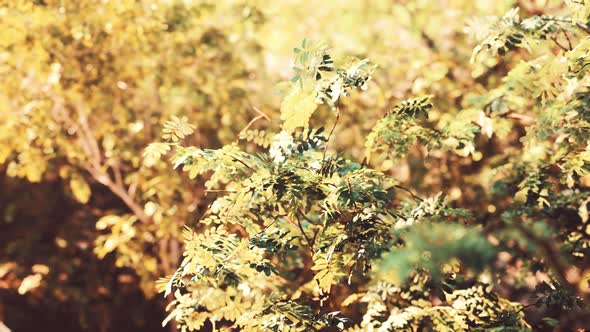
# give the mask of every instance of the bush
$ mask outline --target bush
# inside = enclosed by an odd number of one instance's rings
[[[34,1],[8,0],[0,9],[3,32],[0,55],[0,162],[2,170],[0,201],[0,319],[15,330],[44,327],[49,320],[73,330],[148,329],[159,317],[155,300],[169,305],[168,327],[184,330],[490,330],[495,331],[572,330],[589,326],[587,302],[590,289],[588,206],[589,199],[588,90],[589,5],[579,0],[510,1],[464,0],[442,1],[356,1],[331,3],[263,2],[249,0]],[[287,66],[293,39],[301,35],[313,36],[294,47],[294,66]],[[151,301],[156,285],[165,296]],[[36,323],[26,317],[35,309]]]
[[[369,84],[376,67],[367,60],[335,58],[323,44],[305,40],[295,50],[295,75],[281,105],[282,130],[264,145],[262,151],[233,143],[215,151],[177,144],[175,139],[156,144],[172,152],[172,163],[192,175],[209,173],[208,189],[221,193],[201,219],[198,233],[185,229],[185,254],[178,270],[159,284],[165,296],[174,295],[168,320],[173,318],[183,330],[198,330],[207,324],[221,330],[315,331],[333,326],[341,330],[428,330],[445,331],[476,330],[521,331],[559,325],[561,329],[588,326],[584,298],[588,293],[587,175],[590,158],[587,85],[588,26],[577,17],[540,15],[521,18],[516,9],[501,17],[486,19],[487,25],[471,26],[481,43],[475,47],[471,62],[482,67],[480,75],[497,75],[499,65],[508,69],[504,78],[489,80],[497,84],[484,92],[465,91],[460,110],[454,118],[428,116],[435,106],[428,95],[400,102],[380,119],[367,137],[365,158],[358,162],[349,157],[353,154],[328,149],[341,113],[340,100]],[[478,195],[487,211],[456,207],[441,193],[425,196],[401,185],[392,174],[372,168],[373,155],[390,160],[390,166],[403,159],[419,144],[430,156],[460,162],[457,156],[475,161],[479,172],[473,175],[484,192]],[[331,109],[336,120],[329,130],[312,128],[309,121],[318,107]],[[537,299],[520,299],[524,304],[504,299],[505,288],[524,289],[533,281]],[[524,310],[532,306],[544,307],[541,320],[531,323],[525,319]],[[183,132],[182,127],[167,128],[166,133]],[[442,182],[442,191],[462,190],[466,188],[446,188]]]

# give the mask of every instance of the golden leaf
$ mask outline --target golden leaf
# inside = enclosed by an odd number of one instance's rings
[[[283,100],[281,104],[281,119],[283,122],[283,128],[286,132],[291,133],[298,127],[306,127],[311,116],[317,107],[314,96],[313,91],[303,90],[299,87],[295,87],[291,91]]]
[[[514,197],[515,202],[524,203],[527,201],[527,197],[529,189],[530,188],[524,188],[516,193]]]
[[[29,291],[38,287],[39,287],[40,283],[42,279],[42,275],[40,274],[33,274],[35,275],[30,275],[26,277],[22,280],[21,284],[18,289],[18,294],[22,295],[26,294]]]
[[[91,195],[91,191],[90,187],[86,181],[82,177],[78,176],[74,176],[70,181],[70,187],[73,195],[76,200],[85,205],[89,200]]]

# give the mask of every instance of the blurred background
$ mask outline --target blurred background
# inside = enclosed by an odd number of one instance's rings
[[[462,107],[467,86],[472,94],[496,83],[468,64],[474,45],[465,30],[478,17],[501,14],[518,5],[523,13],[559,12],[562,1],[464,0],[372,0],[280,1],[234,0],[0,0],[0,321],[13,331],[160,331],[172,329],[161,327],[166,301],[154,289],[156,279],[174,272],[182,255],[181,232],[184,225],[194,225],[214,196],[203,191],[204,179],[192,179],[172,169],[168,162],[143,158],[143,148],[159,139],[161,126],[173,116],[185,117],[198,128],[186,145],[215,148],[242,138],[257,136],[263,141],[278,128],[282,81],[290,79],[293,50],[304,38],[325,41],[338,53],[370,59],[379,66],[367,92],[345,99],[334,148],[346,146],[352,157],[362,159],[364,138],[376,121],[399,100],[423,94],[433,94],[437,107],[431,115],[434,119],[452,115]],[[413,151],[393,169],[391,160],[377,160],[375,167],[392,173],[403,182],[432,193],[446,186],[457,206],[486,207],[478,198],[478,186],[463,189],[477,170],[476,160],[462,159],[456,168],[443,167],[459,156],[446,156],[424,163],[421,151]],[[313,121],[332,124],[330,110],[320,110]],[[242,130],[262,112],[271,120],[260,118],[246,131]]]

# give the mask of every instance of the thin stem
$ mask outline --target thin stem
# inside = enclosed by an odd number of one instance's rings
[[[236,161],[240,163],[246,167],[247,169],[252,170],[254,170],[251,167],[234,155],[230,153],[228,153],[226,152],[227,155],[231,157]]]
[[[424,201],[424,199],[420,197],[415,194],[410,190],[409,189],[397,184],[393,186],[395,187],[402,190],[406,191],[408,193],[414,198],[420,201]]]
[[[587,33],[588,34],[590,34],[590,30],[585,26],[579,23],[577,23],[576,26]]]
[[[571,41],[569,35],[566,30],[563,30],[563,33],[566,38],[566,39],[568,43],[569,49],[570,51],[573,50],[572,42]]]
[[[308,238],[308,242],[311,248],[312,254],[314,251],[314,245],[318,235],[319,231],[314,232],[314,235],[310,242]],[[314,222],[306,216],[304,212],[299,209],[299,213],[301,214],[303,218],[311,224],[314,224]],[[300,229],[303,233],[303,230],[300,223]],[[306,238],[307,240],[307,237]]]
[[[552,21],[566,23],[572,23],[572,20],[567,18],[559,18],[548,16],[546,17],[540,17],[541,20],[548,21]]]
[[[135,179],[134,182],[133,180],[129,186],[127,191],[129,196],[133,197],[135,195],[138,185],[138,183]]]
[[[111,166],[111,168],[113,171],[115,178],[115,184],[118,186],[123,187],[124,185],[120,164],[116,160]]]
[[[326,144],[324,151],[322,160],[325,160],[326,155],[331,137],[337,125],[338,121],[340,117],[339,107],[337,105],[336,107],[336,118],[334,123],[330,131],[327,139]]]
[[[310,246],[312,245],[312,241],[311,240],[307,235],[304,230],[302,226],[301,221],[298,215],[295,212],[295,216],[297,220],[297,226],[298,226],[300,231],[306,240],[307,242]],[[312,250],[313,253],[313,248],[311,248]]]
[[[236,190],[232,190],[216,189],[212,189],[208,190],[204,190],[205,193],[220,193],[224,192],[233,193],[237,192]]]
[[[281,299],[283,300],[279,300],[272,303],[266,307],[261,311],[254,316],[256,317],[267,312],[268,310],[277,305],[281,303],[287,303],[292,300],[289,299]]]
[[[313,224],[315,224],[315,222],[313,221],[308,217],[306,215],[301,209],[298,209],[298,210],[302,217],[310,223]]]
[[[320,230],[317,230],[314,234],[314,236],[310,245],[312,250],[312,255],[314,250],[314,245],[316,241],[317,237],[320,232]]]
[[[515,312],[515,314],[517,314],[530,307],[538,305],[540,301],[540,299],[535,302],[531,304],[526,305],[525,304],[522,308]]]
[[[552,21],[566,23],[572,23],[572,20],[570,19],[558,19],[554,17],[540,17],[541,20],[548,21]],[[587,26],[584,25],[580,23],[576,23],[575,25],[582,30],[589,34],[590,34],[590,31]]]
[[[266,230],[276,222],[277,218],[274,219],[259,232],[259,234],[265,231]]]
[[[266,114],[261,111],[256,107],[253,107],[253,108],[259,115],[255,117],[240,131],[239,136],[240,136],[244,133],[257,121],[263,118],[268,119],[266,120],[270,121],[270,119]]]
[[[551,36],[551,39],[558,47],[567,52],[568,51],[569,51],[565,46],[561,45],[557,39],[557,37],[558,36],[555,35]]]

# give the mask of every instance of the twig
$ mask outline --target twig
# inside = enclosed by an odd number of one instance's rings
[[[103,162],[103,157],[93,132],[89,124],[86,115],[81,112],[82,106],[80,101],[76,102],[75,110],[78,114],[78,118],[76,122],[71,118],[65,109],[63,99],[56,96],[50,95],[55,102],[54,111],[56,115],[56,120],[62,121],[69,127],[74,129],[79,143],[88,158],[88,162],[82,166],[95,180],[109,188],[111,192],[121,199],[138,219],[145,224],[149,224],[153,221],[151,217],[147,215],[141,206],[134,200],[133,195],[135,188],[132,190],[125,188],[120,170],[118,174],[114,167],[115,180],[106,172],[106,168]]]
[[[551,35],[551,39],[558,47],[567,52],[568,50],[569,52],[569,50],[558,42],[557,37],[555,34],[552,37]]]
[[[517,314],[530,307],[538,305],[540,303],[541,299],[540,299],[535,302],[527,305],[522,305],[524,306],[513,314]]]
[[[138,182],[135,180],[133,181],[132,181],[128,188],[127,193],[128,191],[129,196],[132,196],[132,198],[135,194],[138,186]]]
[[[567,40],[570,52],[572,50],[573,50],[572,42],[571,41],[569,35],[566,30],[563,30],[563,33]]]
[[[311,245],[312,253],[313,254],[314,249],[313,247],[316,241],[317,237],[320,232],[319,230],[315,232],[314,231],[314,236],[310,245]]]
[[[259,109],[257,107],[253,106],[253,109],[261,116],[262,116],[269,121],[271,121],[270,117],[269,117],[263,112]]]
[[[298,210],[302,217],[310,223],[313,224],[315,224],[315,222],[313,221],[308,217],[306,215],[301,209],[300,207]]]
[[[111,166],[112,169],[115,177],[115,185],[123,187],[124,185],[124,181],[123,183],[122,175],[119,163],[118,162],[114,162]]]
[[[272,220],[268,225],[264,226],[264,228],[257,234],[259,234],[263,232],[266,230],[275,223],[278,218],[276,218]]]
[[[239,136],[240,136],[244,133],[257,121],[263,118],[268,119],[266,120],[271,121],[269,117],[264,113],[257,108],[258,107],[253,107],[253,108],[259,115],[255,117],[240,131]]]
[[[414,198],[420,201],[424,201],[424,199],[416,195],[410,190],[409,189],[397,184],[395,184],[394,187],[395,187],[402,190],[406,191],[408,193]]]
[[[227,152],[225,152],[225,154],[231,157],[236,161],[240,163],[246,167],[247,169],[252,170],[253,170],[252,168],[243,161],[239,159],[239,158],[232,154]]]
[[[336,118],[334,123],[331,129],[327,139],[326,144],[323,155],[322,161],[324,161],[326,156],[327,151],[331,137],[336,127],[340,116],[339,108],[340,107],[336,106]]]
[[[264,314],[273,307],[279,304],[283,303],[287,303],[292,300],[288,299],[283,299],[272,303],[266,307],[261,311],[254,316],[257,317],[260,315]]]
[[[584,31],[589,34],[590,34],[590,30],[586,27],[583,25],[579,23],[577,23],[576,26]]]
[[[295,213],[295,216],[297,220],[297,225],[299,228],[302,234],[306,240],[307,242],[310,246],[312,245],[312,241],[311,240],[307,235],[304,230],[301,223],[299,216]],[[313,248],[311,248],[312,250],[313,253]]]
[[[310,239],[306,237],[310,246],[312,253],[314,252],[314,245],[319,231],[315,232],[314,231],[314,235],[310,242]],[[306,216],[304,212],[299,209],[299,213],[301,214],[303,218],[311,224],[314,224],[314,222]],[[300,223],[299,224],[300,229],[303,233],[303,230]]]
[[[566,19],[568,18],[563,19],[559,19],[554,17],[540,17],[541,20],[548,21],[552,21],[566,23],[573,23],[571,19]],[[589,34],[590,34],[590,31],[587,26],[584,25],[580,23],[576,23],[575,25],[582,30]]]
[[[232,193],[237,192],[236,190],[232,190],[216,189],[212,189],[208,190],[204,190],[205,193],[212,193],[227,192]]]

